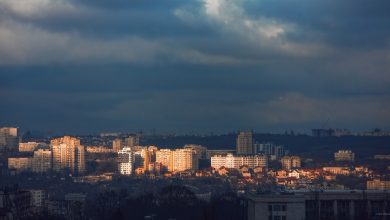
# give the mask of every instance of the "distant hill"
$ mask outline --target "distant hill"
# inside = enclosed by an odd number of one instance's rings
[[[283,145],[290,151],[290,154],[298,154],[304,156],[316,158],[327,159],[332,158],[334,152],[340,149],[349,149],[355,152],[357,158],[366,158],[371,157],[375,154],[390,154],[390,137],[370,137],[356,136],[334,137],[315,137],[304,135],[295,136],[287,135],[265,134],[255,134],[254,139],[258,142],[271,142]],[[210,149],[235,149],[236,134],[228,134],[224,135],[204,136],[148,136],[143,139],[142,144],[149,145],[156,145],[163,148],[175,148],[184,146],[186,144],[196,144],[204,146]]]

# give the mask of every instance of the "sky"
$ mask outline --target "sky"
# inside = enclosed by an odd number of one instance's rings
[[[356,131],[370,130],[374,128],[390,129],[390,0],[369,1],[365,0],[218,0],[110,0],[0,0],[0,126],[17,126],[23,130],[47,131],[61,133],[88,133],[118,131],[148,131],[184,133],[219,133],[251,129],[261,132],[281,132],[292,129],[302,132],[321,127],[346,128]]]

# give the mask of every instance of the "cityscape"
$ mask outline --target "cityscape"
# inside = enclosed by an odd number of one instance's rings
[[[390,0],[133,0],[0,0],[0,220],[390,220]]]
[[[390,153],[388,147],[390,136],[387,132],[376,130],[359,134],[344,133],[340,135],[325,129],[319,133],[319,129],[313,129],[312,134],[258,134],[252,131],[242,131],[226,135],[204,136],[182,136],[135,133],[103,133],[95,135],[51,137],[34,136],[30,133],[20,134],[17,127],[2,127],[0,131],[1,169],[1,209],[2,219],[191,219],[335,219],[343,218],[352,219],[385,219],[390,206],[389,196],[390,184]],[[299,153],[293,146],[283,145],[266,139],[262,140],[257,139],[258,135],[278,139],[288,138],[317,140],[321,144],[336,140],[336,145],[329,144],[328,148],[335,149],[333,153],[326,155],[313,142],[313,151],[310,155]],[[225,148],[215,147],[207,147],[197,144],[204,138],[227,139],[232,142]],[[357,138],[366,144],[365,149],[374,142],[379,150],[372,150],[372,154],[362,155],[356,152],[363,152],[352,140]],[[184,138],[191,142],[179,147],[173,146],[161,147],[157,144],[162,140],[170,139],[174,142]],[[144,145],[153,141],[155,145]],[[377,143],[378,137],[383,140]],[[348,144],[356,146],[348,148]]]

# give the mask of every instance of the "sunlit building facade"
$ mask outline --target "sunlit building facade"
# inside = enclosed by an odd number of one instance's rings
[[[63,138],[59,138],[51,140],[51,145],[53,157],[53,170],[57,171],[68,170],[73,174],[80,174],[85,172],[85,147],[80,144],[80,140],[76,138],[68,136],[64,136]]]
[[[156,162],[161,164],[161,169],[164,171],[172,171],[173,169],[173,151],[169,149],[161,149],[156,152]]]
[[[149,150],[145,147],[145,148],[134,152],[134,169],[141,168],[145,171],[148,170],[149,166],[150,160]]]
[[[40,144],[41,143],[35,142],[27,142],[25,143],[19,143],[19,152],[33,152]]]
[[[198,157],[196,156],[196,152],[191,149],[177,149],[173,151],[173,171],[178,171],[193,170],[197,170],[198,168]]]
[[[18,157],[16,158],[8,158],[8,169],[13,170],[14,170],[19,173],[20,172],[26,171],[30,171],[31,169],[32,162],[32,158],[30,157]]]
[[[301,158],[298,156],[285,156],[281,158],[281,160],[282,168],[287,170],[291,170],[293,168],[297,168],[301,167]]]
[[[339,150],[339,151],[334,153],[335,162],[336,161],[344,161],[353,162],[355,159],[355,154],[350,150]]]
[[[242,166],[248,166],[249,168],[262,167],[267,167],[268,165],[268,159],[266,155],[261,155],[235,156],[231,154],[229,154],[225,156],[223,155],[218,155],[211,157],[211,166],[216,169],[218,169],[222,167],[229,168],[238,169]]]

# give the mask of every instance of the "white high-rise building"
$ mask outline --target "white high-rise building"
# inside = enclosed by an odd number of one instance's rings
[[[50,150],[46,150],[40,149],[36,151],[34,151],[34,155],[32,161],[32,171],[38,173],[42,173],[50,171],[52,166],[52,153]]]
[[[127,147],[124,148],[118,152],[118,166],[120,174],[125,175],[130,175],[133,173],[134,167],[134,154],[131,148]]]
[[[245,155],[238,156],[234,156],[231,154],[227,154],[229,155],[216,155],[211,157],[211,166],[216,169],[218,169],[222,167],[238,169],[242,166],[248,166],[249,168],[262,167],[267,167],[268,165],[268,159],[266,155],[251,155],[243,156]]]
[[[76,174],[80,174],[85,172],[85,150],[84,146],[80,144],[80,140],[69,136],[64,136],[63,138],[59,138],[51,140],[51,144],[53,159],[53,170],[58,171],[69,169],[71,173]]]

